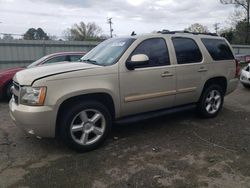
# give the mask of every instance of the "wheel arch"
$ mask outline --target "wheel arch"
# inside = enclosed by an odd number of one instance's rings
[[[202,91],[201,96],[200,94],[200,99],[202,95],[206,88],[213,84],[215,84],[221,86],[223,91],[223,94],[225,94],[227,90],[227,83],[228,85],[226,77],[220,76],[216,77],[214,77],[207,80],[204,85]]]
[[[10,80],[6,80],[3,85],[2,90],[1,92],[3,93],[1,93],[3,97],[7,97],[6,92],[7,89],[10,83],[11,84],[13,82],[11,78]]]
[[[71,97],[64,100],[60,105],[58,109],[56,120],[55,136],[57,137],[60,129],[60,117],[64,110],[71,105],[80,101],[89,100],[91,100],[99,102],[106,106],[110,113],[113,119],[115,118],[116,114],[115,104],[113,99],[111,95],[107,93],[99,92],[96,93],[84,94]]]

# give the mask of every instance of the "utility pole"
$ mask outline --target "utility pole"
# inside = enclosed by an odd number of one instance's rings
[[[108,18],[107,21],[107,22],[110,26],[110,36],[112,39],[113,35],[113,30],[112,26],[113,22],[112,23],[112,18]]]
[[[219,23],[216,23],[213,25],[216,32],[217,35],[218,33],[219,27]]]
[[[249,18],[250,20],[249,10],[250,12],[250,1],[248,0],[247,1],[247,8],[246,6],[247,14],[247,31],[246,40],[246,44],[249,44],[249,39],[250,29],[250,25],[249,20],[250,22]]]
[[[2,23],[0,20],[0,25]],[[1,38],[1,33],[0,35],[0,40]]]

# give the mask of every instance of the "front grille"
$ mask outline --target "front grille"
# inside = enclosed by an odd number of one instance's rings
[[[20,86],[18,83],[13,81],[13,90],[12,90],[14,101],[16,104],[19,104],[19,100]]]

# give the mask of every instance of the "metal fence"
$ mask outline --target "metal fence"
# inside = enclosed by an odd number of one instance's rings
[[[0,69],[4,69],[10,67],[18,67],[27,65],[40,58],[48,54],[57,52],[72,51],[84,51],[86,52],[90,50],[98,44],[98,42],[88,41],[56,41],[22,40],[0,40]],[[250,46],[244,45],[232,45],[235,54],[241,54],[250,55]]]
[[[31,40],[0,40],[0,69],[2,69],[10,67],[18,67],[27,65],[40,58],[48,54],[54,53],[56,52],[77,51],[84,51],[86,52],[90,50],[98,44],[98,42],[88,41],[45,41],[35,40],[37,41]]]
[[[249,55],[250,55],[250,45],[232,45],[233,49],[234,49],[234,53],[236,54]]]

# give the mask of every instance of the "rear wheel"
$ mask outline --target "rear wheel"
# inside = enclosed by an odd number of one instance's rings
[[[98,102],[92,101],[84,102],[76,103],[68,107],[63,113],[61,119],[60,135],[63,141],[68,144],[71,148],[80,152],[88,151],[92,150],[96,148],[103,143],[111,129],[112,121],[111,115],[108,110],[105,106]]]
[[[202,95],[198,104],[198,112],[202,117],[209,118],[217,116],[217,115],[221,109],[224,101],[224,93],[222,89],[219,85],[210,85],[210,86],[206,88],[202,94]]]

